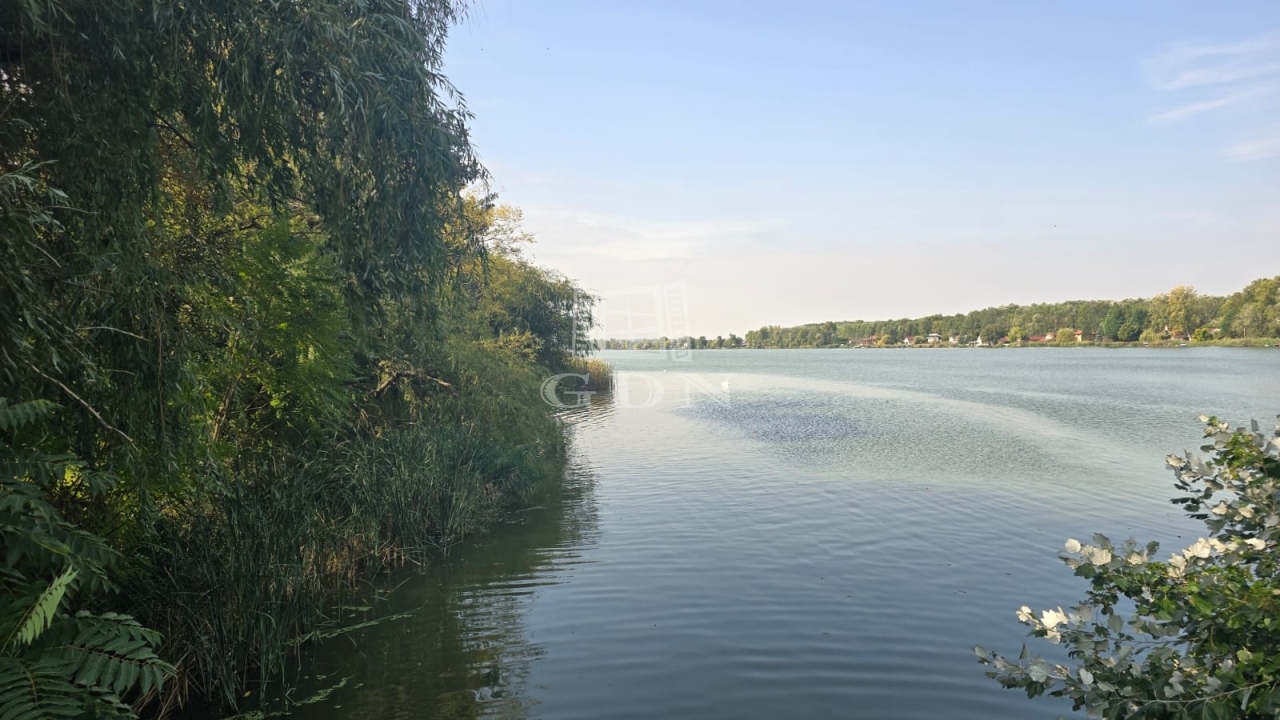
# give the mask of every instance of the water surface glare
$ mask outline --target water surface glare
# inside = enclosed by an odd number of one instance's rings
[[[1207,348],[1173,350],[1065,348],[1017,350],[697,351],[689,362],[669,362],[641,353],[604,353],[628,379],[629,391],[567,413],[573,455],[563,491],[485,539],[463,546],[425,573],[409,576],[369,613],[406,615],[326,641],[304,655],[295,700],[342,682],[322,699],[294,711],[305,718],[932,718],[994,720],[1065,715],[1070,705],[1007,691],[985,678],[970,649],[976,643],[1015,654],[1025,638],[1015,608],[1066,605],[1082,597],[1084,586],[1055,558],[1065,538],[1099,533],[1163,542],[1162,556],[1201,534],[1168,500],[1173,491],[1164,456],[1200,446],[1198,414],[1272,423],[1280,408],[1280,350]],[[665,388],[652,408],[654,386]]]

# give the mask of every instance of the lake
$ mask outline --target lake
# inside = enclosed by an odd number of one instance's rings
[[[1174,494],[1165,455],[1201,445],[1198,414],[1216,414],[1237,424],[1256,418],[1270,427],[1280,409],[1280,350],[1209,348],[1161,349],[1028,349],[695,351],[686,362],[630,351],[603,354],[621,372],[619,392],[565,412],[573,455],[564,485],[541,505],[485,538],[464,544],[426,572],[398,577],[366,615],[390,619],[325,641],[304,654],[295,699],[316,699],[294,713],[307,718],[933,718],[994,720],[1067,715],[1070,705],[1046,698],[1034,702],[985,678],[970,649],[975,643],[1016,655],[1026,633],[1013,614],[1019,606],[1067,606],[1082,597],[1084,586],[1056,557],[1065,539],[1098,533],[1163,542],[1162,558],[1202,534],[1168,499]],[[1032,638],[1031,649],[1046,652],[1055,647]]]

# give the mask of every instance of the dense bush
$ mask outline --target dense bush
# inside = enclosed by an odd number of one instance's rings
[[[0,539],[5,550],[0,577],[0,718],[72,718],[90,712],[96,717],[130,717],[134,711],[126,702],[155,696],[174,669],[154,654],[161,637],[127,616],[109,612],[95,614],[89,609],[94,597],[114,588],[109,569],[119,557],[100,537],[71,525],[47,498],[67,494],[90,500],[110,489],[115,479],[104,473],[91,471],[71,455],[54,456],[14,446],[0,435]],[[0,397],[0,432],[16,438],[55,408],[48,401],[33,401],[11,405]]]
[[[1132,540],[1117,544],[1099,534],[1089,544],[1067,539],[1063,561],[1091,585],[1085,599],[1072,609],[1018,610],[1018,617],[1037,636],[1067,647],[1071,666],[1024,655],[1016,661],[978,647],[974,650],[982,662],[995,668],[988,674],[1006,687],[1024,689],[1030,697],[1046,694],[1072,699],[1074,707],[1098,718],[1190,719],[1273,718],[1280,716],[1280,428],[1271,433],[1231,428],[1216,418],[1205,418],[1208,461],[1190,453],[1167,458],[1181,495],[1173,500],[1206,526],[1209,534],[1162,561],[1156,560],[1157,544],[1140,545]]]
[[[380,568],[424,558],[427,551],[478,530],[553,474],[562,452],[559,428],[538,396],[539,380],[574,359],[575,339],[590,322],[591,299],[567,279],[531,265],[518,253],[518,214],[474,193],[486,178],[469,146],[466,106],[441,72],[445,34],[463,11],[453,0],[315,0],[311,2],[52,0],[0,3],[0,378],[0,395],[15,407],[47,410],[0,429],[5,533],[30,534],[41,516],[114,560],[71,575],[62,554],[37,567],[6,538],[9,572],[0,578],[7,609],[39,606],[50,621],[37,639],[28,619],[11,620],[23,643],[5,645],[0,688],[20,687],[19,663],[76,620],[73,608],[126,624],[107,610],[128,611],[156,633],[130,625],[138,651],[157,645],[176,670],[154,707],[161,711],[187,700],[236,702],[253,682],[278,669],[289,643],[322,619],[333,595]],[[111,695],[78,671],[62,677],[99,700]],[[32,457],[61,458],[58,473],[37,473]],[[103,686],[118,696],[131,686],[112,675]]]

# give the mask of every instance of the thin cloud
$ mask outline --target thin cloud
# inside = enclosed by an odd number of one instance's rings
[[[549,239],[542,248],[543,252],[560,256],[590,257],[618,261],[650,261],[701,257],[757,238],[768,229],[763,223],[743,220],[725,220],[690,222],[657,222],[630,217],[533,206],[525,209],[526,224],[539,235]]]
[[[1223,45],[1175,45],[1146,61],[1145,66],[1148,82],[1157,90],[1170,91],[1209,87],[1233,86],[1260,79],[1274,78],[1280,71],[1280,33],[1269,33],[1258,38],[1243,42]]]
[[[1215,99],[1191,103],[1166,111],[1149,116],[1148,121],[1155,123],[1179,120],[1213,110],[1230,106],[1252,98],[1257,98],[1261,94],[1255,91],[1248,93],[1236,93]]]
[[[1227,107],[1234,110],[1223,118],[1237,125],[1235,133],[1246,137],[1222,153],[1225,157],[1238,160],[1254,160],[1276,156],[1273,136],[1255,137],[1258,118],[1271,119],[1280,113],[1280,39],[1280,32],[1273,32],[1235,43],[1211,44],[1176,43],[1142,63],[1146,79],[1153,91],[1178,103],[1174,107],[1152,113],[1147,119],[1151,124],[1183,121],[1194,117],[1220,115]]]
[[[1227,149],[1226,156],[1233,159],[1246,161],[1263,159],[1280,156],[1280,130],[1276,130],[1271,135],[1235,145]]]

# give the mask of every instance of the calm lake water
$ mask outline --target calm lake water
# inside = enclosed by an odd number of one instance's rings
[[[305,656],[296,699],[342,684],[294,715],[311,718],[934,718],[991,720],[1058,716],[1070,706],[1053,700],[1034,702],[985,678],[970,649],[974,643],[1016,654],[1026,634],[1013,615],[1018,605],[1062,606],[1080,599],[1084,586],[1055,558],[1065,538],[1097,533],[1160,540],[1166,552],[1198,537],[1198,526],[1177,514],[1165,455],[1200,446],[1199,413],[1271,423],[1280,411],[1280,350],[1272,349],[698,351],[685,363],[638,353],[608,353],[631,390],[567,413],[574,455],[563,490],[484,540],[464,546],[426,573],[407,576],[368,615],[403,615],[326,641]],[[652,408],[651,382],[666,389]]]

